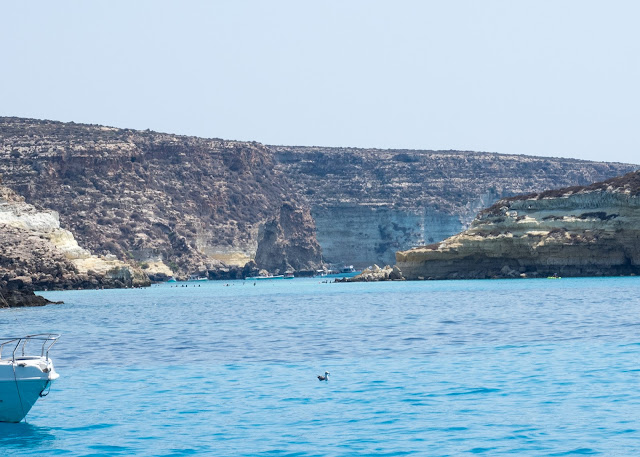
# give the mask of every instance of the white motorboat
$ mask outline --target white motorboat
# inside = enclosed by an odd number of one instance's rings
[[[49,351],[59,338],[58,334],[40,334],[14,338],[0,338],[0,422],[19,422],[25,417],[37,400],[39,398],[47,395],[52,382],[59,377],[49,356]]]
[[[250,280],[268,280],[283,279],[286,277],[283,275],[263,275],[265,276],[260,276],[248,277],[245,279]]]
[[[206,276],[192,275],[189,277],[189,281],[208,281],[208,279]]]

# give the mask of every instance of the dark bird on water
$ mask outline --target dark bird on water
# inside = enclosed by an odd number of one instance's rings
[[[317,376],[318,380],[321,381],[328,381],[330,372],[326,371],[325,372],[324,376],[320,375]]]

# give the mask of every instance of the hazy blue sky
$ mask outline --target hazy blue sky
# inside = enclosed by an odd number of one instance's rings
[[[242,1],[83,1],[4,1],[0,7],[0,115],[53,119],[277,144],[429,149],[462,149],[640,163],[640,1],[627,1],[514,1],[449,0],[431,1]]]

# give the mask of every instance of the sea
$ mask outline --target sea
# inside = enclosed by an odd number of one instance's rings
[[[640,277],[622,278],[536,279],[357,283],[334,283],[320,279],[249,281],[205,281],[155,285],[142,289],[57,291],[40,293],[60,304],[34,308],[0,310],[2,337],[53,331],[62,335],[50,353],[60,377],[20,424],[0,424],[0,456],[452,456],[469,455],[566,456],[577,455],[640,456]],[[329,371],[328,382],[316,377]]]

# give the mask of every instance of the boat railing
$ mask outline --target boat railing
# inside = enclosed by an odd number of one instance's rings
[[[9,338],[0,338],[0,361],[3,357],[3,353],[11,351],[11,358],[14,363],[16,359],[16,353],[18,353],[18,357],[35,356],[33,353],[29,354],[26,351],[27,343],[33,342],[37,342],[30,345],[31,348],[36,345],[39,347],[40,353],[39,357],[44,357],[47,361],[49,358],[49,352],[52,347],[57,341],[60,336],[59,334],[45,333],[41,334],[29,335],[23,337]]]

